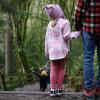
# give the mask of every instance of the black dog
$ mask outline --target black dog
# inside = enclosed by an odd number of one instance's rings
[[[50,81],[50,70],[48,66],[44,66],[46,67],[42,67],[41,69],[34,69],[34,72],[33,72],[38,78],[39,79],[40,91],[44,92],[47,87],[47,86]]]

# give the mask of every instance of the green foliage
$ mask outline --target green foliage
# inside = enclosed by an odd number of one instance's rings
[[[74,40],[71,41],[71,47],[69,61],[68,66],[69,64],[68,69],[68,76],[69,74],[68,79],[68,86],[74,90],[75,91],[81,91],[83,83],[83,55],[82,42],[81,37],[80,39]]]

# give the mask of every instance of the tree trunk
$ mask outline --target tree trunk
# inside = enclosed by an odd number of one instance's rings
[[[5,31],[6,29],[5,36],[5,74],[13,74],[14,72],[13,59],[13,35],[12,31],[13,33],[13,28],[12,24],[11,17],[10,15],[6,15],[5,18],[6,23],[6,27]]]

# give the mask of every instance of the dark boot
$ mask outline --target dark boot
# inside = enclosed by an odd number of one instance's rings
[[[85,89],[83,92],[83,100],[95,100],[95,96],[94,93],[95,93],[94,89]]]
[[[100,87],[96,87],[95,90],[96,100],[100,100]]]

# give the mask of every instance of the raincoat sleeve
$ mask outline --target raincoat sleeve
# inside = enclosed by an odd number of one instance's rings
[[[67,24],[66,22],[63,26],[63,37],[66,42],[72,39],[75,39],[80,37],[80,31],[71,32],[71,29],[69,21]]]
[[[71,32],[70,23],[68,22],[64,24],[62,28],[63,37],[66,42],[68,42],[68,40],[69,40],[71,36]]]

